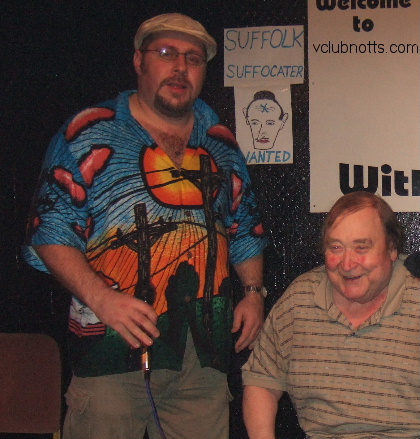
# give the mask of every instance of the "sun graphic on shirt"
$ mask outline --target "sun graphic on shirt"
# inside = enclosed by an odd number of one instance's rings
[[[201,148],[186,147],[181,169],[176,168],[171,160],[165,152],[160,147],[148,147],[139,161],[146,182],[146,186],[153,197],[162,204],[167,206],[200,207],[203,205],[203,200],[202,193],[197,184],[201,180],[200,169],[200,156],[203,155],[209,156],[208,152]],[[213,159],[210,156],[211,170],[214,174],[219,171]],[[217,190],[212,195],[216,196]]]

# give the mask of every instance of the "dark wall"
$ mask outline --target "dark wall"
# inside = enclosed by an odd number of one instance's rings
[[[209,64],[208,77],[202,96],[218,113],[223,123],[235,130],[233,89],[223,87],[223,28],[234,27],[304,24],[307,32],[306,0],[234,0],[226,1],[126,0],[90,1],[68,0],[2,2],[0,29],[7,47],[2,56],[2,99],[0,143],[1,148],[0,169],[1,232],[0,237],[0,331],[39,331],[51,333],[63,346],[68,299],[67,295],[47,276],[34,272],[22,262],[19,249],[23,239],[27,212],[45,151],[50,139],[62,123],[72,114],[84,107],[114,96],[121,90],[135,87],[135,78],[132,68],[132,40],[139,23],[154,15],[165,12],[183,12],[202,22],[219,43],[219,55]],[[270,293],[267,302],[267,311],[296,276],[322,262],[317,250],[319,232],[324,214],[309,214],[309,124],[308,83],[306,78],[304,85],[292,85],[294,163],[286,165],[254,165],[249,168],[263,215],[263,221],[271,242],[266,254],[266,284]],[[240,408],[241,390],[239,368],[246,354],[234,355],[230,382],[235,401],[232,405],[232,439],[246,438]],[[284,414],[278,422],[278,438],[301,438],[290,403],[286,399],[281,403]],[[419,214],[398,214],[408,234],[406,252],[420,249]]]

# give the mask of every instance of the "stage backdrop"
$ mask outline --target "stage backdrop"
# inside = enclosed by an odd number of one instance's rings
[[[389,0],[357,1],[313,0],[308,2],[308,35],[310,126],[311,193],[310,212],[324,212],[329,210],[333,201],[344,193],[365,189],[383,196],[397,212],[416,212],[420,210],[420,93],[418,44],[419,40],[420,4],[419,0]]]
[[[63,122],[71,115],[86,107],[114,96],[120,91],[136,87],[136,80],[132,65],[134,33],[142,20],[162,12],[183,12],[201,21],[218,41],[219,52],[208,65],[207,79],[201,97],[217,111],[223,124],[236,131],[235,95],[240,86],[224,86],[224,38],[226,29],[304,27],[304,77],[301,83],[256,85],[256,92],[269,88],[288,115],[283,128],[279,132],[273,150],[286,150],[286,145],[276,144],[284,141],[288,129],[293,131],[293,162],[278,161],[270,163],[253,163],[248,167],[261,210],[264,226],[270,243],[265,255],[265,282],[269,293],[265,303],[267,313],[294,278],[323,261],[317,245],[325,213],[310,213],[309,100],[307,47],[307,0],[232,0],[228,1],[192,0],[110,0],[106,1],[22,0],[3,2],[0,17],[6,48],[2,53],[2,64],[5,68],[0,129],[0,201],[3,209],[0,218],[0,332],[46,332],[58,339],[64,357],[65,381],[70,377],[65,338],[68,308],[68,294],[48,276],[32,270],[22,261],[20,249],[23,240],[28,210],[48,143]],[[249,355],[247,350],[239,354],[233,352],[229,383],[234,399],[231,404],[231,439],[247,439],[242,419],[240,367]],[[285,396],[280,402],[280,413],[276,422],[276,439],[301,439],[305,436],[299,428],[290,402]],[[406,253],[420,250],[420,213],[397,213],[407,233]],[[398,133],[399,145],[403,145],[404,127],[393,122],[404,106],[399,104],[397,108],[381,108],[382,115]],[[391,95],[397,95],[406,82],[399,76],[389,90]],[[240,123],[244,123],[243,110],[253,98],[252,92],[240,106]],[[347,95],[347,84],[335,91],[337,102]],[[351,119],[337,128],[356,127],[359,122]],[[235,296],[238,301],[242,292],[239,283],[235,283]],[[406,153],[400,147],[395,147],[395,158]],[[248,138],[253,136],[247,124],[242,128]],[[366,100],[376,99],[376,93],[367,91]],[[418,151],[412,161],[412,168],[417,170]],[[328,184],[326,177],[318,189],[323,191]],[[400,73],[408,75],[412,80],[411,73],[401,69]],[[381,153],[381,145],[375,146],[377,155]],[[34,439],[33,435],[23,435],[22,439]],[[330,109],[322,107],[320,116]],[[393,161],[390,166],[400,169]],[[404,23],[404,33],[409,25]]]

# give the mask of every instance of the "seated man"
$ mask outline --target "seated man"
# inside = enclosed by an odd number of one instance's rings
[[[296,410],[300,425],[310,439],[328,438],[353,439],[420,438],[420,293],[420,281],[409,272],[398,255],[403,239],[402,229],[388,204],[377,196],[366,192],[354,192],[341,197],[329,212],[323,229],[322,240],[325,264],[297,277],[272,309],[248,361],[243,367],[244,399],[244,418],[250,439],[274,439],[278,402],[284,391],[288,392]]]

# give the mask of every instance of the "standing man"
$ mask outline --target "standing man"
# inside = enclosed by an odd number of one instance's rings
[[[354,192],[341,197],[330,210],[324,226],[322,241],[326,264],[300,276],[294,281],[270,312],[249,360],[243,367],[244,397],[244,416],[250,439],[274,439],[278,401],[284,391],[288,392],[296,409],[299,422],[307,437],[312,439],[331,438],[351,439],[420,438],[419,404],[420,400],[420,281],[407,270],[398,255],[402,245],[403,232],[391,208],[379,197],[367,192]]]
[[[47,153],[31,219],[25,255],[30,264],[57,277],[73,296],[70,310],[69,345],[74,375],[66,396],[68,408],[64,429],[64,439],[140,439],[147,428],[150,439],[160,438],[147,395],[139,356],[140,346],[151,349],[151,387],[163,429],[168,439],[228,439],[228,394],[226,379],[230,349],[230,332],[242,331],[235,345],[236,352],[249,347],[258,334],[263,318],[262,252],[266,244],[244,160],[231,133],[221,125],[213,111],[198,98],[204,82],[207,62],[216,54],[216,43],[201,24],[182,14],[163,14],[142,23],[135,36],[134,66],[138,80],[137,90],[123,92],[117,98],[87,109],[70,119],[53,139]],[[244,286],[244,296],[231,316],[232,301],[229,280],[229,263],[233,264]]]

